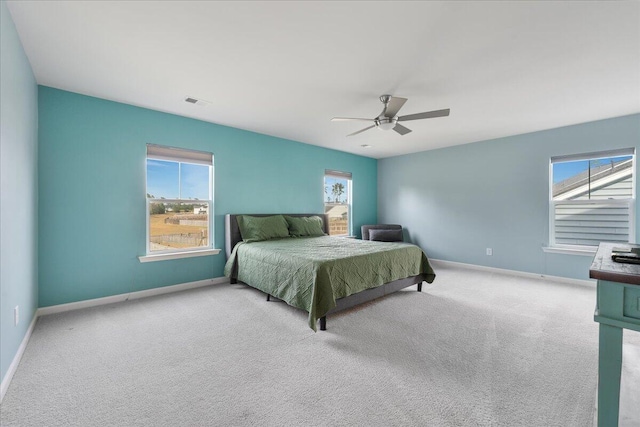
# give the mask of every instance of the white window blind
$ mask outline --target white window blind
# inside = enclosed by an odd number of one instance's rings
[[[325,176],[330,176],[340,178],[348,179],[352,179],[352,174],[349,172],[345,172],[333,170],[325,169]]]
[[[200,164],[212,166],[213,164],[213,157],[212,153],[208,152],[189,150],[179,148],[163,146],[152,144],[147,144],[147,158],[151,159],[181,162],[196,164]]]

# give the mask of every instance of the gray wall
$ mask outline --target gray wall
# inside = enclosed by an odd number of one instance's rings
[[[0,360],[1,376],[3,380],[33,317],[37,306],[37,210],[37,84],[6,5],[3,0],[0,4],[0,156],[0,347]],[[14,327],[13,312],[15,306],[20,306],[20,323]]]
[[[627,116],[521,135],[383,159],[378,162],[378,214],[380,223],[400,223],[407,229],[410,239],[422,247],[431,258],[541,274],[583,279],[588,278],[588,271],[592,258],[586,256],[546,253],[541,249],[549,243],[549,164],[551,156],[556,156],[640,146],[640,114]],[[493,256],[486,256],[486,247],[493,248]]]

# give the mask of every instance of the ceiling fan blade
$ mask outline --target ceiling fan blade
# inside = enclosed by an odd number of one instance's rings
[[[377,125],[374,125],[370,126],[355,132],[348,135],[347,136],[347,137],[356,135],[370,129],[375,127]]]
[[[390,97],[387,105],[383,113],[385,117],[394,118],[407,100],[406,98]]]
[[[402,125],[396,123],[395,127],[392,129],[401,135],[404,135],[408,133],[413,132],[411,130]]]
[[[374,119],[358,118],[351,118],[339,117],[335,117],[330,120],[332,121],[374,121]]]
[[[440,117],[449,116],[450,109],[441,109],[443,110],[438,110],[427,112],[412,114],[398,117],[398,121],[405,121],[432,118]]]

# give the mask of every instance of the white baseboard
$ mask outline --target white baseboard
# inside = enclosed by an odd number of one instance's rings
[[[224,277],[209,279],[150,289],[106,297],[40,308],[37,309],[30,325],[1,383],[0,388],[0,402],[2,401],[25,350],[35,326],[37,319],[41,316],[108,304],[176,292],[217,284],[228,283],[229,279]]]
[[[228,283],[229,279],[225,277],[214,278],[156,288],[105,297],[51,306],[39,308],[36,315],[41,316],[59,313],[74,310],[92,307],[142,298],[187,290],[217,284]]]
[[[187,290],[217,284],[228,283],[229,279],[224,277],[209,279],[162,287],[82,301],[38,308],[15,356],[0,386],[0,402],[2,401],[20,361],[33,331],[38,317],[58,313],[108,304]],[[568,278],[530,273],[518,271],[436,259],[431,259],[434,265],[450,266],[530,278],[544,279],[573,284],[586,285],[595,287],[595,281]]]
[[[0,404],[4,398],[5,394],[9,387],[11,381],[17,369],[35,326],[38,316],[37,310],[36,311],[24,337],[8,369],[0,385]]]
[[[539,274],[498,268],[457,262],[444,260],[430,259],[430,262],[437,266],[439,264],[445,266],[451,266],[468,269],[484,271],[515,276],[530,278],[535,278],[577,285],[588,286],[596,288],[596,280],[590,280],[569,278],[557,276]]]

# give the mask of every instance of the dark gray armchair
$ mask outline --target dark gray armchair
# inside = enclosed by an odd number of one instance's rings
[[[397,224],[376,224],[374,225],[365,225],[361,226],[362,240],[371,240],[391,242],[396,241],[403,241],[403,235],[402,226]]]

